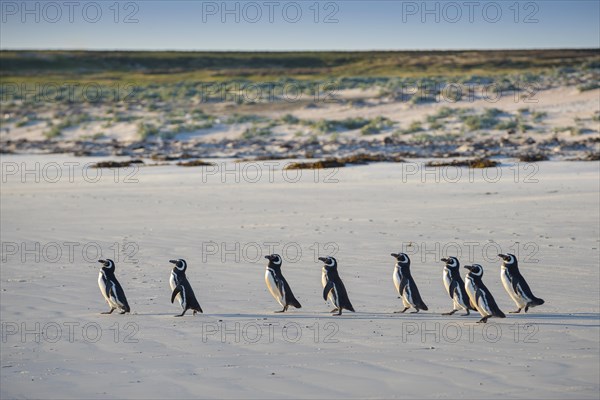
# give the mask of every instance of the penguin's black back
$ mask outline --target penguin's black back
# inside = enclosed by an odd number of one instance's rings
[[[337,268],[333,268],[327,269],[327,279],[332,282],[335,286],[337,293],[338,297],[339,307],[345,309],[349,311],[355,312],[355,311],[350,301],[345,287],[338,273]]]
[[[114,268],[107,269],[103,268],[104,273],[107,281],[114,284],[116,292],[115,295],[123,305],[123,311],[130,312],[130,307],[129,305],[123,289],[114,272]]]
[[[185,271],[180,271],[175,268],[174,270],[176,274],[176,282],[178,286],[182,286],[185,290],[186,300],[186,310],[191,309],[202,313],[203,312],[201,308],[189,281],[188,280]]]

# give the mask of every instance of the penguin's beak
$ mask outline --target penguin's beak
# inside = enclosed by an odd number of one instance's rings
[[[264,258],[269,260],[270,262],[271,260],[271,256],[269,255],[265,256]]]
[[[464,268],[469,270],[470,271],[471,271],[473,267],[470,265],[465,265]]]
[[[326,262],[327,260],[328,259],[324,257],[320,257],[317,259],[323,262]]]
[[[449,260],[446,258],[442,258],[441,260],[442,262],[446,262]]]
[[[506,260],[507,256],[503,254],[498,254],[498,258],[499,257],[504,260]]]
[[[104,260],[98,260],[99,263],[103,263],[103,264],[107,262]]]
[[[176,264],[177,262],[177,260],[169,260],[170,263]]]
[[[395,253],[391,253],[391,256],[395,258],[399,257],[397,256],[399,255]]]

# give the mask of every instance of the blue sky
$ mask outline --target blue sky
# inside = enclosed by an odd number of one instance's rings
[[[472,1],[468,0],[448,1],[281,1],[277,0],[233,1],[122,1],[115,8],[115,1],[73,1],[70,7],[68,0],[46,1],[9,1],[1,0],[0,46],[4,49],[55,49],[202,50],[407,50],[448,49],[476,49],[600,47],[600,0],[574,1],[547,0],[543,1]]]

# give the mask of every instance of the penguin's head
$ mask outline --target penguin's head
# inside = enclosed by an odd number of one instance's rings
[[[282,262],[282,259],[280,255],[276,254],[271,254],[264,257],[269,260],[269,265],[280,266],[281,266]]]
[[[327,256],[329,257],[319,257],[318,259],[324,263],[327,268],[333,268],[337,267],[337,260],[333,257]]]
[[[509,253],[505,254],[498,254],[498,258],[499,257],[503,260],[503,264],[508,267],[515,266],[517,266],[517,260],[515,256],[512,254]]]
[[[110,270],[114,271],[115,267],[115,265],[114,261],[110,259],[105,259],[107,260],[98,260],[98,262],[103,264],[103,267],[101,267],[105,270]]]
[[[176,268],[180,271],[185,271],[187,268],[187,264],[185,260],[181,259],[172,260],[169,260],[170,263],[175,264],[175,268]]]
[[[446,267],[447,267],[450,269],[458,269],[460,266],[458,259],[455,257],[448,257],[446,258],[442,258],[441,261],[446,263]]]
[[[410,266],[410,260],[409,256],[405,253],[391,253],[391,256],[395,258],[396,258],[397,261],[399,266]]]
[[[477,264],[472,264],[474,265],[465,265],[464,269],[465,268],[469,270],[469,274],[473,276],[480,277],[482,277],[483,273],[483,268],[481,265]]]

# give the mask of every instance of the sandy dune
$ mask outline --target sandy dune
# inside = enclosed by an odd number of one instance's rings
[[[17,398],[549,398],[597,398],[599,392],[600,232],[598,163],[543,162],[534,166],[507,162],[502,169],[488,169],[487,180],[478,169],[471,178],[466,169],[457,183],[435,177],[420,164],[375,164],[330,171],[304,172],[297,183],[276,164],[271,183],[265,164],[219,164],[220,171],[170,166],[140,168],[138,172],[102,170],[98,182],[91,182],[97,171],[76,169],[71,183],[64,162],[88,163],[96,160],[57,156],[2,156],[1,232],[2,236],[1,293],[2,342],[0,398]],[[537,295],[547,303],[527,313],[475,325],[479,317],[440,316],[452,307],[442,285],[440,257],[459,251],[461,263],[480,262],[485,268],[484,280],[504,312],[515,309],[500,283],[498,251],[519,253],[522,271]],[[392,284],[393,259],[388,253],[400,250],[411,253],[413,274],[430,311],[417,314],[391,314],[402,306]],[[334,253],[356,312],[333,318],[321,296],[319,255]],[[174,319],[180,308],[169,303],[169,258],[182,257],[189,262],[188,275],[205,314]],[[264,284],[265,255],[270,251],[269,241],[284,258],[283,272],[303,307],[284,314],[272,314],[279,308]],[[113,258],[132,309],[132,315],[99,315],[108,308],[96,284],[100,256]],[[34,173],[22,176],[23,167],[32,168],[39,162],[39,184]],[[50,162],[64,167],[58,180]],[[6,172],[9,164],[20,169],[16,175]],[[455,178],[457,169],[447,169],[444,176]]]

